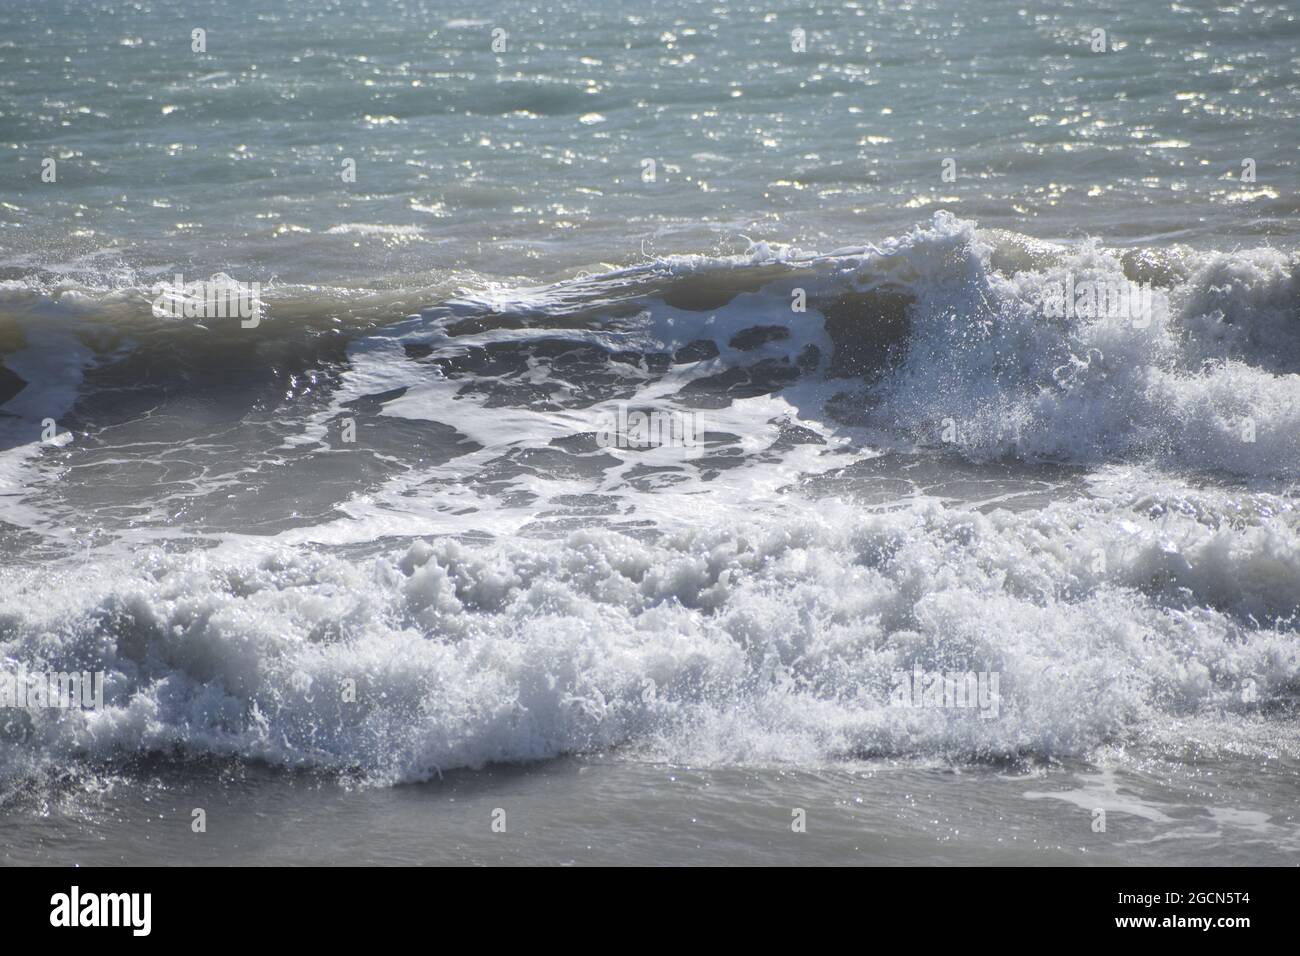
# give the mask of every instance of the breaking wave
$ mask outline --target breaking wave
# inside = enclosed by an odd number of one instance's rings
[[[451,768],[617,748],[695,762],[799,762],[915,756],[963,760],[1085,756],[1112,745],[1183,746],[1189,720],[1225,746],[1274,746],[1300,688],[1300,516],[1300,293],[1295,252],[1061,247],[941,215],[901,237],[821,255],[757,244],[743,256],[672,258],[532,288],[466,277],[380,290],[265,289],[260,326],[157,318],[136,279],[110,287],[28,275],[0,285],[0,550],[0,654],[8,667],[108,674],[103,710],[5,710],[0,751],[10,784],[52,767],[143,752],[243,754],[283,765],[359,771],[382,783],[426,778]],[[891,704],[893,675],[913,668],[1000,673],[998,718]],[[610,448],[595,440],[605,422],[628,406],[699,417],[702,448]],[[1140,290],[1141,310],[1078,303],[1074,290]]]

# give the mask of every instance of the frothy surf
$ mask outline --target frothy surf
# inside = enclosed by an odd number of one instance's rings
[[[1299,687],[1300,536],[1293,483],[1300,472],[1300,299],[1295,252],[1062,247],[941,215],[901,237],[821,254],[757,244],[741,257],[676,257],[534,288],[461,276],[401,290],[266,288],[260,324],[160,318],[151,307],[153,282],[17,277],[0,288],[1,483],[0,652],[9,668],[107,673],[103,708],[8,712],[0,742],[10,785],[54,767],[102,765],[139,751],[251,755],[281,765],[360,771],[378,783],[425,779],[451,768],[615,749],[704,763],[820,763],[887,756],[975,760],[1083,758],[1108,746],[1180,747],[1192,723],[1208,746],[1275,748]],[[895,676],[914,671],[998,674],[997,719],[948,708],[898,707]],[[698,428],[696,444],[601,439],[651,412]]]

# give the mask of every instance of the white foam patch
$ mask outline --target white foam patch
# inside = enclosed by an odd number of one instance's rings
[[[177,556],[154,550],[84,566],[0,571],[5,600],[0,655],[31,670],[105,669],[111,674],[105,711],[35,711],[26,741],[0,743],[10,767],[141,750],[240,753],[282,764],[361,769],[378,782],[421,779],[451,768],[621,747],[701,763],[825,762],[862,756],[915,755],[968,758],[1083,755],[1113,742],[1179,746],[1182,719],[1239,719],[1295,693],[1300,676],[1295,627],[1300,575],[1296,512],[1285,507],[1215,528],[1193,510],[1096,501],[1054,504],[1033,516],[965,512],[923,503],[890,514],[866,515],[824,501],[793,516],[706,523],[649,542],[606,531],[577,531],[562,541],[479,544],[422,540],[367,559],[346,559],[271,543],[231,542],[216,551]],[[1001,705],[995,720],[954,709],[913,709],[890,704],[893,674],[918,664],[930,670],[999,672]],[[356,704],[341,695],[355,681]]]
[[[104,547],[89,561],[0,568],[0,655],[9,667],[109,670],[110,698],[103,712],[36,711],[0,739],[0,765],[20,776],[81,759],[157,750],[254,755],[282,765],[359,769],[378,782],[422,779],[454,767],[618,748],[696,763],[794,763],[802,766],[872,755],[959,759],[1074,756],[1131,745],[1177,748],[1193,722],[1209,747],[1248,748],[1258,727],[1267,754],[1296,747],[1275,715],[1300,691],[1300,523],[1286,484],[1300,474],[1300,380],[1294,319],[1294,259],[1266,250],[1227,257],[1188,252],[1171,258],[1150,322],[1043,317],[1045,292],[1068,275],[1117,282],[1123,262],[1094,243],[1071,248],[1005,241],[943,214],[907,236],[822,257],[764,247],[735,258],[686,257],[548,288],[485,296],[500,309],[537,317],[536,327],[450,335],[447,318],[421,314],[353,338],[341,385],[290,443],[325,442],[327,424],[356,401],[405,390],[382,406],[384,417],[446,423],[482,448],[433,467],[400,468],[338,508],[339,518],[260,539],[227,534],[216,549],[178,554],[158,546],[187,528],[121,530],[136,554]],[[727,434],[706,452],[734,449],[735,467],[679,470],[677,484],[645,491],[628,480],[637,463],[670,464],[669,451],[601,450],[617,464],[574,476],[522,473],[509,486],[536,496],[521,506],[469,483],[501,455],[596,430],[617,402],[541,409],[523,401],[497,405],[404,348],[420,344],[436,360],[477,347],[546,338],[647,355],[711,340],[719,355],[652,373],[648,364],[613,365],[639,403],[685,411],[682,386],[735,367],[817,351],[817,367],[778,391],[699,410],[708,431]],[[798,481],[877,454],[862,436],[879,434],[984,460],[1013,456],[1086,465],[1095,498],[987,514],[916,498],[890,502],[885,513],[800,496]],[[817,312],[791,313],[789,291],[797,282],[813,299],[886,286],[914,295],[906,359],[874,385],[823,378],[834,347]],[[636,315],[581,329],[547,321],[593,301],[627,305],[630,287],[771,269],[771,285],[705,311],[682,310],[650,295]],[[999,673],[999,715],[891,706],[892,676],[917,664],[930,669]],[[608,495],[639,537],[596,529],[535,541],[522,532],[559,498]],[[1205,490],[1173,475],[1193,469],[1251,479],[1248,487]],[[861,431],[827,412],[837,392],[859,390]],[[787,335],[745,351],[729,345],[739,331],[778,325]],[[57,390],[84,356],[55,347],[47,387]],[[784,424],[798,424],[824,442],[770,450]],[[556,369],[532,365],[528,383],[555,382]],[[944,450],[943,420],[956,422],[961,440]]]

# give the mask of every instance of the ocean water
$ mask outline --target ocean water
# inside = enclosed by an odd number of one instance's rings
[[[1300,154],[1300,14],[1291,3],[1112,3],[579,4],[279,3],[48,3],[0,10],[0,676],[87,673],[103,699],[64,708],[0,699],[0,861],[7,863],[1300,863]],[[910,694],[938,673],[971,694]]]

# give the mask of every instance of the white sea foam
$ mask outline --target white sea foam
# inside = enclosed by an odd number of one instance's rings
[[[0,569],[0,656],[29,670],[107,670],[105,708],[10,716],[0,746],[11,780],[77,761],[143,751],[245,754],[288,765],[361,770],[379,783],[426,778],[450,768],[617,748],[696,763],[820,763],[868,755],[987,759],[1088,755],[1111,746],[1180,747],[1188,724],[1233,729],[1222,745],[1248,748],[1252,726],[1266,739],[1299,689],[1300,528],[1291,487],[1300,469],[1300,358],[1294,257],[1268,249],[1221,255],[1176,249],[1122,255],[1093,242],[1064,247],[988,231],[944,214],[906,235],[825,255],[761,245],[735,258],[681,257],[530,290],[471,283],[459,298],[385,325],[346,324],[346,352],[309,402],[281,404],[274,440],[231,473],[227,437],[196,439],[186,454],[212,470],[156,497],[142,484],[128,522],[80,504],[117,539],[82,558],[25,561]],[[454,451],[383,445],[376,466],[315,518],[256,534],[209,530],[203,507],[262,506],[257,478],[317,452],[341,463],[337,423],[372,404],[368,428],[450,426]],[[852,469],[887,460],[882,448],[929,464],[931,486],[966,482],[969,469],[1011,460],[1031,484],[1043,464],[1064,463],[1072,476],[1028,507],[995,480],[982,497],[889,480],[865,505]],[[701,460],[581,444],[622,401],[700,414],[707,435]],[[998,718],[889,703],[894,672],[924,670],[999,673]],[[1154,283],[1152,320],[1045,314],[1043,299],[1069,276],[1082,281]],[[836,351],[859,337],[881,353],[881,292],[908,300],[904,346],[872,376],[835,372]],[[322,327],[309,295],[321,295],[332,315],[345,295],[301,290],[291,309],[272,300],[258,347]],[[78,500],[49,505],[34,491],[0,517],[31,535],[73,539],[64,517]],[[725,393],[755,369],[786,374],[774,386]],[[39,334],[8,365],[15,373],[41,368]],[[833,332],[824,315],[857,296],[854,323]],[[232,342],[233,330],[191,330],[198,364],[206,341]],[[591,368],[560,361],[584,351],[624,358]],[[59,361],[84,371],[93,358],[62,347]],[[52,332],[96,320],[78,306]],[[36,490],[40,464],[6,479]],[[173,543],[192,535],[212,547],[178,552]],[[130,327],[138,342],[153,334],[142,316]],[[796,289],[807,293],[809,311],[790,311]],[[126,443],[114,455],[152,454]]]
[[[1045,301],[1069,277],[1095,284],[1125,285],[1146,274],[1093,242],[1066,248],[976,229],[974,224],[939,212],[929,225],[876,245],[844,249],[825,256],[757,244],[747,255],[720,258],[686,256],[539,289],[503,290],[465,297],[461,308],[537,315],[535,326],[450,338],[444,316],[414,317],[353,348],[355,387],[343,390],[340,403],[374,387],[375,380],[412,390],[386,413],[437,419],[447,387],[394,359],[396,345],[424,344],[444,357],[500,342],[557,339],[615,349],[675,351],[703,338],[715,343],[720,357],[679,372],[678,379],[705,376],[745,358],[728,343],[737,332],[755,326],[781,326],[787,336],[756,356],[794,359],[810,345],[818,347],[823,373],[833,350],[815,303],[806,314],[791,311],[791,291],[800,288],[813,303],[873,290],[890,289],[911,299],[905,359],[861,398],[863,423],[929,446],[950,441],[966,456],[991,460],[1006,456],[1091,465],[1122,458],[1257,477],[1286,478],[1300,473],[1300,300],[1296,256],[1265,249],[1229,255],[1172,250],[1153,290],[1151,315],[1141,323],[1126,315],[1052,317]],[[654,296],[675,283],[724,284],[739,276],[763,288],[736,296],[720,308],[689,311],[668,306]],[[635,294],[643,307],[639,317],[596,331],[550,327],[544,318],[623,302]],[[870,343],[877,332],[869,306],[851,333]],[[824,388],[823,399],[847,386],[839,379]],[[802,410],[810,420],[825,417],[821,408]]]
[[[1178,716],[1246,715],[1297,692],[1300,662],[1294,631],[1300,593],[1296,511],[1287,506],[1217,528],[1193,511],[1137,501],[1059,503],[1031,516],[944,509],[932,504],[875,516],[827,502],[794,517],[688,528],[651,543],[611,532],[579,531],[561,541],[482,544],[422,539],[362,561],[264,544],[179,556],[153,550],[87,567],[3,571],[5,656],[58,671],[94,656],[109,670],[107,707],[92,712],[52,711],[32,715],[26,741],[1,743],[7,757],[35,753],[52,762],[145,749],[247,754],[283,764],[363,769],[378,781],[419,779],[449,768],[624,746],[697,762],[823,762],[851,756],[923,754],[971,757],[1084,755],[1110,741],[1176,746]],[[929,668],[1000,672],[1000,717],[982,721],[960,711],[900,709],[889,705],[890,675],[919,663]],[[341,700],[347,680],[356,681],[357,703]],[[1223,511],[1223,500],[1201,499],[1199,506]]]

